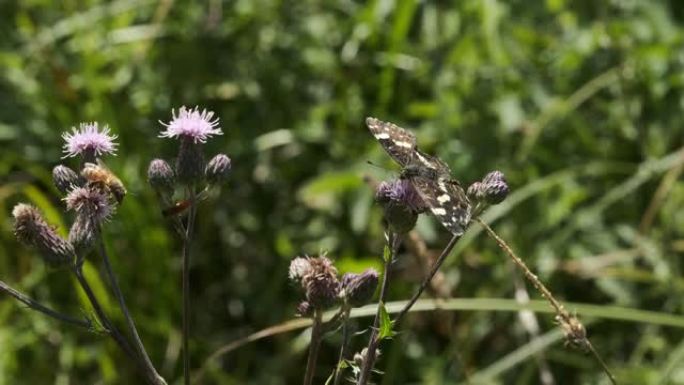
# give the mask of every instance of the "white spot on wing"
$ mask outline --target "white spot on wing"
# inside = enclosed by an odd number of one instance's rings
[[[414,146],[411,143],[407,142],[398,141],[394,143],[397,146],[407,148],[411,148]]]
[[[442,196],[437,197],[438,202],[442,204],[446,202],[449,202],[451,198],[446,194],[440,195]]]
[[[374,136],[378,139],[382,139],[383,140],[391,138],[389,137],[391,136],[387,133],[383,133],[385,132],[381,133],[378,133]]]
[[[431,208],[431,210],[433,214],[441,216],[446,214],[446,210],[444,208],[438,207],[436,208]]]

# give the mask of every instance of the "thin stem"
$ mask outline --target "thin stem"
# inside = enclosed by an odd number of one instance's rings
[[[309,349],[309,352],[303,385],[312,385],[315,372],[318,353],[322,339],[322,313],[319,309],[315,310],[311,334],[311,341]]]
[[[531,281],[533,285],[550,304],[554,309],[556,313],[556,319],[560,324],[566,335],[566,339],[572,344],[588,349],[594,356],[613,385],[618,384],[608,367],[586,336],[586,331],[584,327],[576,317],[570,314],[537,277],[513,251],[504,240],[499,237],[486,223],[479,218],[475,218],[491,237],[496,241],[499,246],[513,261],[523,272],[526,278]]]
[[[338,361],[334,371],[334,378],[333,385],[339,385],[342,375],[343,370],[342,370],[341,366],[345,359],[348,342],[349,338],[349,315],[352,308],[346,305],[341,322],[342,322],[342,339]]]
[[[70,324],[88,329],[92,329],[92,322],[88,319],[83,320],[66,315],[53,310],[43,305],[24,294],[11,287],[4,282],[0,280],[0,291],[4,292],[13,297],[30,308],[56,319]]]
[[[125,338],[113,325],[102,308],[92,289],[86,279],[80,267],[74,269],[74,273],[79,283],[84,291],[96,314],[100,322],[126,355],[135,362],[138,363],[135,353]]]
[[[159,385],[167,383],[157,372],[143,344],[131,315],[126,304],[116,276],[113,271],[101,234],[98,241],[98,250],[103,260],[107,276],[115,296],[121,309],[127,324],[128,328],[132,335],[135,348],[139,356],[143,361],[143,366],[148,376],[152,379],[154,379],[154,383]]]
[[[393,321],[396,326],[419,298],[427,287],[456,244],[459,239],[461,238],[462,234],[453,236],[438,258],[433,264],[429,273],[424,279],[418,289],[409,301],[395,317]]]
[[[378,331],[379,322],[386,299],[390,278],[391,265],[395,258],[402,238],[390,231],[387,236],[387,240],[390,247],[390,256],[384,261],[383,274],[383,278],[377,310],[374,321],[362,368],[356,385],[366,385],[368,381],[375,362],[377,348],[380,341]]]
[[[190,326],[189,322],[190,310],[190,296],[189,292],[190,280],[190,251],[196,213],[196,194],[193,186],[188,187],[191,203],[185,235],[183,242],[182,267],[182,295],[183,299],[182,314],[182,338],[184,385],[190,385],[191,381],[189,345],[189,338]]]

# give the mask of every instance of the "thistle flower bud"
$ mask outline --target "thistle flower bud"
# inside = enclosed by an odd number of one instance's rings
[[[15,206],[12,213],[15,220],[14,225],[14,233],[19,241],[30,246],[37,248],[45,262],[53,267],[57,267],[67,265],[73,260],[74,252],[72,245],[58,235],[53,227],[49,226],[40,213],[35,207],[25,204],[20,203]]]
[[[179,150],[178,157],[176,161],[176,174],[179,181],[185,184],[194,184],[202,180],[204,176],[205,163],[201,144],[196,142],[190,137],[182,137]]]
[[[313,310],[314,310],[310,303],[306,301],[303,301],[297,305],[297,314],[302,317],[311,317],[313,314]]]
[[[208,183],[213,184],[220,184],[226,180],[231,169],[231,160],[227,155],[223,154],[218,154],[211,159],[207,165],[205,171],[205,176]]]
[[[175,177],[174,172],[170,165],[164,159],[155,159],[150,162],[148,169],[148,181],[152,187],[154,189],[159,193],[168,197],[172,197],[175,187]]]
[[[97,231],[98,227],[97,223],[90,218],[85,214],[78,214],[69,231],[68,238],[69,242],[77,252],[77,255],[81,258],[90,251],[90,250],[94,245],[97,239]],[[79,265],[82,261],[82,260],[76,261]]]
[[[355,365],[361,367],[366,359],[368,355],[368,350],[367,348],[363,348],[360,352],[355,353],[354,357],[353,358]],[[381,354],[381,353],[380,349],[376,349],[375,352],[375,361]]]
[[[54,167],[52,173],[54,183],[57,188],[62,194],[66,194],[72,186],[78,185],[78,177],[77,173],[68,167],[63,165],[59,165]]]
[[[349,305],[353,307],[358,307],[364,305],[370,301],[374,294],[378,284],[379,276],[378,272],[371,268],[360,274],[348,273],[343,276],[341,282],[341,291],[340,295],[344,297]]]
[[[308,302],[313,308],[322,309],[332,306],[337,300],[340,287],[337,277],[337,271],[330,260],[324,256],[320,256],[315,258],[307,257],[298,257],[291,261],[289,275],[292,280],[300,283],[305,292],[306,298]]]
[[[484,195],[482,183],[479,181],[473,183],[468,187],[467,191],[467,195],[472,201],[477,202],[483,199]]]
[[[494,171],[487,174],[482,180],[482,189],[485,200],[490,204],[497,204],[503,201],[507,196],[509,192],[509,188],[506,181],[503,173],[499,171]]]
[[[399,234],[404,234],[410,231],[415,225],[419,214],[426,210],[426,205],[411,183],[405,179],[392,180],[394,181],[380,183],[376,191],[376,200],[383,205],[385,219],[389,227],[395,232]]]

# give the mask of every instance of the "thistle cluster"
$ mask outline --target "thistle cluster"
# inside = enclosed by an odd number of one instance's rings
[[[210,137],[223,134],[219,126],[219,119],[214,117],[214,112],[197,108],[189,109],[183,106],[177,111],[172,111],[172,119],[169,123],[160,122],[165,128],[158,137],[179,139],[179,150],[173,167],[166,161],[162,159],[153,159],[148,166],[148,181],[157,194],[165,208],[165,215],[174,215],[183,211],[197,200],[201,199],[210,187],[224,183],[227,179],[231,169],[231,160],[226,154],[218,154],[206,163],[203,150],[203,146]],[[174,203],[174,195],[179,184],[188,188],[191,194]],[[187,205],[181,204],[184,200],[189,200]],[[201,187],[198,193],[197,187]]]
[[[66,210],[75,214],[73,223],[69,230],[68,239],[62,238],[54,227],[48,225],[37,208],[23,203],[18,204],[13,211],[15,233],[19,241],[37,249],[45,262],[54,267],[58,267],[82,263],[85,256],[97,238],[101,225],[110,219],[126,193],[124,186],[116,176],[99,162],[99,156],[115,153],[117,145],[114,141],[117,136],[111,135],[108,126],[101,127],[96,122],[82,124],[63,135],[65,142],[63,149],[65,158],[80,156],[81,169],[79,173],[65,165],[58,165],[52,169],[53,182],[58,191],[63,194]]]
[[[306,299],[297,306],[297,313],[302,316],[309,317],[313,315],[314,311],[323,310],[336,305],[342,305],[348,307],[357,307],[366,304],[372,298],[378,283],[378,273],[373,269],[368,269],[361,274],[346,273],[339,279],[337,270],[330,259],[322,255],[317,257],[297,257],[291,261],[289,272],[290,280],[300,285],[305,295]]]

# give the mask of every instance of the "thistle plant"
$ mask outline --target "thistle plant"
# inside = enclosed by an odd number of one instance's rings
[[[191,251],[198,203],[205,199],[210,188],[221,184],[226,181],[231,169],[231,160],[226,154],[217,154],[207,163],[204,156],[203,146],[210,137],[223,134],[219,125],[219,120],[212,111],[201,110],[197,107],[190,109],[183,106],[177,112],[172,110],[172,118],[168,123],[160,122],[165,128],[158,137],[175,139],[179,140],[179,148],[174,167],[162,159],[155,159],[150,162],[148,169],[148,181],[156,193],[162,207],[162,212],[172,223],[182,241],[182,343],[184,384],[190,385],[190,355],[189,348],[190,326],[190,281]],[[175,200],[178,190],[180,190],[180,198]],[[181,219],[185,215],[185,222]]]
[[[55,228],[47,223],[38,209],[28,204],[18,203],[13,210],[15,236],[20,242],[36,249],[46,264],[54,268],[68,269],[73,273],[93,308],[96,316],[83,320],[52,310],[5,284],[0,285],[0,289],[31,308],[59,320],[109,335],[129,359],[133,362],[150,385],[165,385],[166,381],[158,374],[147,353],[126,304],[116,276],[112,268],[103,238],[103,228],[113,215],[126,193],[123,183],[110,171],[100,164],[100,156],[114,154],[117,145],[107,126],[102,127],[96,122],[82,124],[63,135],[65,158],[80,158],[80,174],[65,165],[57,165],[52,172],[55,187],[63,194],[66,211],[74,213],[74,220],[69,230],[69,235],[66,240],[58,234]],[[126,321],[128,333],[122,333],[113,323],[101,305],[83,272],[83,267],[94,249],[102,259],[109,284]]]
[[[368,269],[359,274],[353,273],[346,273],[340,278],[332,261],[325,254],[317,257],[296,257],[291,261],[289,269],[289,277],[292,282],[300,286],[304,294],[305,299],[297,305],[297,315],[312,319],[311,339],[303,383],[305,385],[313,384],[319,348],[324,337],[338,327],[342,326],[343,336],[338,363],[331,376],[336,384],[340,382],[342,370],[345,366],[346,349],[349,337],[349,314],[352,308],[361,306],[367,303],[374,294],[378,281],[378,273],[373,269]],[[335,306],[339,306],[338,310],[332,318],[326,322],[323,321],[323,311]]]
[[[378,354],[378,348],[381,340],[393,338],[396,327],[422,294],[467,228],[474,221],[480,223],[490,235],[523,272],[525,276],[556,311],[556,319],[565,333],[567,344],[592,352],[612,383],[616,383],[607,366],[586,337],[586,330],[577,317],[570,314],[537,277],[498,235],[478,217],[489,207],[503,202],[509,193],[509,186],[502,171],[494,171],[487,174],[481,180],[474,183],[464,192],[459,182],[451,178],[449,169],[445,163],[418,150],[415,136],[409,131],[390,123],[383,122],[369,117],[366,122],[371,132],[391,157],[403,167],[400,179],[381,183],[376,190],[376,199],[383,207],[386,226],[383,278],[377,309],[367,347],[356,355],[356,385],[365,385],[369,382]],[[403,236],[414,227],[418,216],[424,212],[430,212],[452,233],[452,237],[414,294],[392,320],[384,307],[392,263],[395,259]]]

